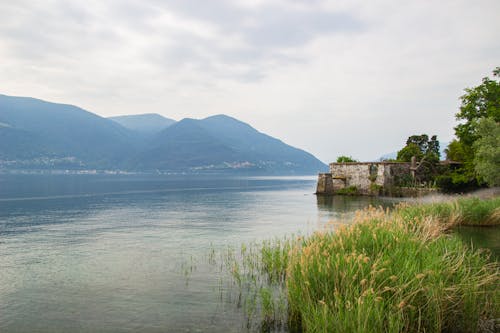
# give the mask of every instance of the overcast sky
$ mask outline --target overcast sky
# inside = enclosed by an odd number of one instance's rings
[[[50,0],[44,1],[0,0],[0,94],[35,97],[50,101],[73,104],[103,116],[146,113],[156,113],[179,120],[185,117],[198,118],[223,113],[247,122],[259,130],[312,153],[325,162],[331,162],[342,153],[363,160],[373,160],[385,153],[400,149],[409,135],[422,133],[437,134],[440,141],[449,141],[453,135],[454,118],[464,88],[476,85],[500,63],[500,1],[425,1],[389,1],[253,0],[146,0],[86,1]]]

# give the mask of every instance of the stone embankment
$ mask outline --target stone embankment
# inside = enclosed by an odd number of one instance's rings
[[[413,171],[417,168],[415,162],[411,163],[403,162],[351,162],[349,163],[330,163],[330,173],[322,173],[318,175],[318,180],[316,194],[325,195],[341,194],[362,195],[381,195],[404,196],[420,196],[436,192],[435,189],[401,186],[412,182],[415,176]]]

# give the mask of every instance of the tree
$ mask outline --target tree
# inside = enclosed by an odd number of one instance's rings
[[[398,150],[397,156],[397,160],[400,161],[406,162],[410,162],[412,157],[415,156],[417,160],[421,160],[423,157],[423,153],[419,146],[418,145],[414,143],[409,143],[411,144],[408,144],[399,151]]]
[[[464,151],[464,147],[462,143],[456,139],[451,142],[450,142],[448,146],[445,150],[447,160],[456,161],[463,161],[465,160],[466,152]]]
[[[480,125],[484,119],[489,119],[496,124],[500,124],[500,66],[493,71],[493,79],[486,77],[482,79],[482,83],[476,87],[464,89],[466,93],[461,97],[461,105],[460,110],[456,115],[457,120],[463,121],[455,127],[455,133],[458,140],[452,142],[448,147],[447,156],[452,159],[463,163],[463,167],[453,173],[454,179],[469,183],[473,180],[477,180],[479,183],[483,183],[483,178],[486,173],[484,168],[489,164],[484,163],[485,148],[483,144],[476,145],[475,143],[487,129],[485,128],[480,129]],[[477,150],[482,147],[482,156],[476,161]],[[486,122],[491,125],[491,121]]]
[[[440,154],[439,149],[440,145],[436,135],[432,136],[430,140],[428,134],[424,134],[420,135],[414,135],[409,137],[406,142],[406,146],[401,149],[398,153],[397,158],[398,161],[410,162],[414,155],[419,164],[415,171],[415,181],[422,183],[433,181],[438,172],[437,164],[439,163]]]
[[[482,79],[482,84],[476,87],[464,89],[466,93],[461,98],[461,105],[460,110],[456,115],[457,120],[464,121],[455,127],[455,133],[458,139],[466,146],[472,146],[474,142],[478,139],[478,125],[481,119],[486,118],[492,118],[496,123],[500,122],[500,66],[493,71],[494,80],[487,77]]]
[[[474,167],[477,174],[485,180],[488,185],[493,186],[500,186],[500,124],[492,118],[483,118],[478,124],[476,133],[478,138],[473,145],[475,152]]]
[[[492,130],[499,127],[500,119],[500,66],[493,71],[493,79],[486,77],[482,79],[482,83],[475,87],[465,89],[465,93],[461,98],[461,105],[456,117],[460,123],[454,128],[457,139],[451,142],[446,151],[448,159],[463,163],[460,168],[448,171],[440,177],[440,187],[445,190],[456,191],[462,191],[476,188],[486,182],[490,184],[497,184],[498,162],[498,138],[494,135],[498,135],[498,129]]]
[[[439,149],[440,145],[436,135],[432,136],[430,140],[427,134],[423,134],[421,135],[414,135],[409,137],[406,142],[406,146],[399,151],[397,156],[397,160],[407,162],[411,161],[412,156],[416,157],[417,161],[421,161],[424,157],[427,161],[431,160],[438,163],[440,155]]]

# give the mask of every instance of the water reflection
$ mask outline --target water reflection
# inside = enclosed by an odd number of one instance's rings
[[[188,179],[185,183],[180,179],[164,177],[143,178],[85,177],[42,179],[35,177],[2,178],[0,182],[0,332],[29,331],[45,332],[86,331],[114,332],[122,331],[167,332],[189,331],[218,332],[242,331],[243,315],[233,304],[219,303],[217,275],[201,262],[196,261],[187,286],[183,266],[192,258],[203,258],[211,247],[218,248],[301,231],[305,233],[317,227],[318,219],[313,195],[314,179]]]
[[[334,196],[324,196],[318,195],[316,198],[316,203],[318,211],[319,219],[323,221],[342,220],[349,220],[353,215],[356,210],[365,208],[369,206],[387,208],[391,208],[400,201],[400,199],[390,198],[374,197]]]

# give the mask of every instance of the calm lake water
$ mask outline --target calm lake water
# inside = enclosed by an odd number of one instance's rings
[[[314,194],[316,177],[287,178],[142,176],[15,176],[0,175],[0,332],[245,332],[244,315],[234,304],[220,302],[220,278],[204,260],[212,249],[221,250],[229,245],[238,248],[241,244],[284,235],[308,234],[328,222],[368,205],[392,205],[395,201],[345,197],[317,198]]]

